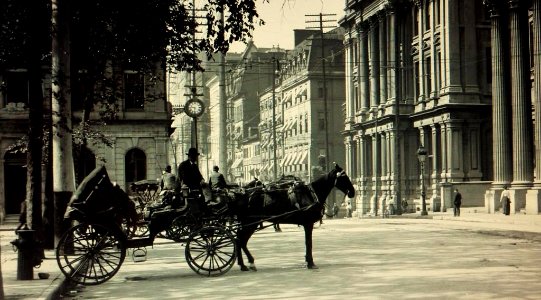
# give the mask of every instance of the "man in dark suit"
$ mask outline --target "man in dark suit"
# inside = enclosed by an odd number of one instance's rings
[[[460,215],[460,209],[462,202],[462,198],[461,193],[457,190],[459,189],[455,189],[454,207],[454,215],[455,217],[459,217]]]
[[[198,167],[197,161],[200,154],[196,148],[190,148],[187,153],[188,159],[180,163],[178,167],[178,177],[179,187],[187,186],[190,190],[197,189],[201,190],[201,184],[203,180],[203,177]]]
[[[178,180],[177,188],[181,188],[181,193],[189,208],[194,215],[200,215],[206,211],[206,204],[202,192],[202,183],[204,182],[203,177],[198,167],[197,161],[200,154],[196,148],[190,148],[187,153],[188,159],[180,163],[178,167],[177,181]],[[188,191],[184,191],[187,187]]]

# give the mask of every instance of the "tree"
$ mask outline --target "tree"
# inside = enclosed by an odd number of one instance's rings
[[[109,75],[114,62],[149,74],[158,67],[170,66],[177,70],[202,70],[201,63],[196,54],[203,51],[210,57],[217,52],[226,52],[231,42],[248,40],[258,15],[255,9],[255,0],[208,0],[202,7],[206,14],[207,37],[194,42],[193,32],[198,22],[190,13],[192,3],[178,0],[88,0],[75,1],[55,0],[41,0],[29,2],[14,0],[2,0],[0,6],[0,72],[6,69],[22,67],[28,69],[30,93],[29,109],[30,119],[27,143],[28,175],[27,197],[28,203],[28,222],[32,228],[41,228],[40,196],[41,192],[41,150],[44,95],[41,95],[44,72],[50,72],[42,66],[51,66],[52,84],[53,153],[57,153],[52,162],[57,162],[53,176],[55,196],[55,202],[58,206],[57,216],[62,213],[72,191],[70,173],[73,163],[71,152],[72,142],[70,82],[85,73],[90,81],[91,91],[85,99],[82,128],[88,127],[89,114],[96,103],[100,103],[103,118],[114,118],[118,107],[114,79]],[[227,17],[223,23],[215,16],[223,11]],[[77,74],[73,79],[70,74]],[[81,143],[86,143],[84,136]]]

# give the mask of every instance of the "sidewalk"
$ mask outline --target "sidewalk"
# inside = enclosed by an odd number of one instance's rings
[[[59,299],[61,290],[64,283],[64,276],[58,268],[55,255],[54,250],[45,250],[46,259],[42,263],[40,267],[34,269],[34,280],[16,280],[17,270],[17,254],[10,243],[16,236],[14,232],[16,224],[0,225],[1,267],[3,276],[4,292],[7,300],[12,299]],[[403,218],[414,218],[431,219],[435,221],[447,222],[465,227],[471,226],[474,221],[476,227],[482,227],[487,229],[500,230],[508,230],[541,233],[541,215],[531,215],[519,214],[506,216],[502,214],[495,214],[479,213],[480,209],[473,209],[463,208],[460,217],[454,217],[452,211],[444,212],[428,212],[428,216],[422,216],[418,213],[410,213],[399,216],[390,216],[390,218],[398,219]],[[48,279],[38,279],[38,272],[48,273],[50,275]],[[361,219],[368,219],[381,218],[381,216],[375,217],[367,217]]]
[[[6,300],[13,299],[21,300],[22,299],[59,299],[60,288],[64,281],[64,276],[57,265],[54,250],[45,250],[45,258],[39,268],[34,268],[33,273],[33,280],[17,280],[17,271],[18,253],[15,252],[10,242],[17,238],[15,231],[16,224],[5,224],[0,226],[1,266],[3,282],[3,287]],[[38,273],[49,273],[49,279],[39,279]]]

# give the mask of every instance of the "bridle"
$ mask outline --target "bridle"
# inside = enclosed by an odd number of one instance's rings
[[[337,184],[339,177],[346,176],[348,175],[346,174],[345,170],[343,170],[341,171],[336,173],[336,175],[334,183],[334,187],[337,187]],[[346,193],[344,194],[348,195],[349,194],[349,190],[346,189]]]

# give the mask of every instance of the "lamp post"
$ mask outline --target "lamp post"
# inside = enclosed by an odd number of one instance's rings
[[[418,160],[419,160],[421,168],[421,194],[422,206],[421,215],[423,216],[428,214],[426,208],[426,194],[424,180],[424,165],[427,155],[427,150],[421,145],[417,151]]]

